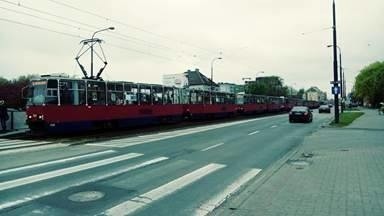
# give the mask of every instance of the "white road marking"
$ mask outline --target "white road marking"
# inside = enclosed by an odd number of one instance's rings
[[[26,177],[8,181],[0,183],[0,191],[17,187],[24,185],[29,184],[40,181],[73,173],[82,171],[88,169],[89,169],[114,163],[125,160],[126,160],[144,155],[143,154],[135,153],[129,153],[127,154],[118,156],[98,161],[83,164],[71,167],[61,169],[48,172]]]
[[[151,203],[173,193],[182,188],[188,185],[221,168],[225,167],[225,165],[212,163],[176,179],[172,181],[150,191],[124,202],[117,205],[111,208],[106,211],[106,215],[127,215],[136,211],[141,208],[142,208]]]
[[[275,125],[271,126],[271,128],[276,128],[277,126],[278,125]]]
[[[0,205],[0,209],[3,209],[13,207],[33,200],[38,199],[42,197],[51,195],[59,192],[68,188],[83,185],[88,183],[93,182],[99,181],[110,177],[124,173],[141,168],[154,164],[155,164],[168,159],[167,157],[160,157],[147,161],[143,162],[139,164],[128,167],[119,170],[114,172],[101,175],[98,175],[97,178],[89,179],[88,177],[86,180],[78,181],[76,183],[59,187],[56,187],[56,189],[51,191],[48,191],[32,195],[28,195],[26,194],[21,198],[16,198],[16,200],[5,202],[7,203],[1,203]]]
[[[224,144],[225,143],[221,143],[214,145],[201,150],[202,151],[206,151],[220,146]]]
[[[30,146],[34,148],[20,148],[4,149],[0,151],[0,155],[7,155],[16,153],[31,152],[31,151],[44,150],[55,148],[63,148],[69,146],[69,144],[50,144],[48,145],[44,145]]]
[[[208,214],[218,207],[219,206],[227,199],[237,191],[241,188],[240,187],[256,176],[261,170],[262,169],[252,169],[243,175],[226,188],[220,193],[208,201],[203,204],[195,211],[194,215],[197,216],[204,216]]]
[[[82,159],[90,157],[93,157],[101,155],[108,154],[116,152],[117,151],[112,150],[109,150],[105,151],[93,153],[92,153],[84,155],[76,156],[68,158],[61,159],[53,161],[43,162],[44,163],[33,164],[21,167],[14,168],[3,170],[0,171],[0,175],[2,174],[24,170],[49,165],[66,162],[75,160]]]
[[[23,144],[30,143],[35,143],[40,141],[24,140],[6,140],[4,141],[0,141],[0,146],[13,145]],[[39,143],[49,143],[44,141],[42,142]]]
[[[85,145],[95,146],[110,147],[122,148],[146,143],[163,140],[176,137],[207,131],[235,125],[256,121],[258,121],[273,118],[284,117],[287,115],[283,114],[279,115],[254,119],[243,120],[239,121],[223,123],[219,124],[203,126],[198,127],[179,130],[172,131],[168,132],[164,132],[156,134],[141,135],[137,137],[133,137],[120,139],[97,143],[90,143]]]
[[[0,151],[3,150],[9,149],[12,148],[30,147],[43,145],[48,144],[50,143],[46,142],[32,142],[34,143],[22,144],[13,144],[0,147]]]
[[[249,135],[253,135],[261,132],[259,131],[255,131],[248,134]]]

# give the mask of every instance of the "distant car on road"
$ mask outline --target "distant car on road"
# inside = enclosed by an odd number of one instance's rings
[[[329,106],[327,105],[321,105],[319,108],[319,113],[331,113],[331,110]]]
[[[313,118],[312,112],[308,107],[304,106],[294,106],[289,113],[289,121],[290,123],[295,122],[308,122],[306,123],[312,122]]]

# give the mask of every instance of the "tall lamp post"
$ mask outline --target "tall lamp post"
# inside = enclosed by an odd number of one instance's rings
[[[252,78],[250,77],[245,77],[241,79],[244,81],[244,94],[247,94],[248,92],[247,84],[248,84],[246,80],[252,80]]]
[[[213,101],[212,100],[212,95],[213,85],[212,87],[213,83],[213,65],[216,60],[220,60],[223,58],[221,57],[216,57],[212,59],[211,64],[211,75],[210,90],[210,103],[211,105]]]
[[[337,81],[338,81],[337,66],[337,42],[336,23],[336,16],[335,1],[333,0],[333,6],[332,4],[333,14],[333,46],[332,44],[333,50],[333,74],[334,78],[333,83],[333,91],[334,97],[335,117],[335,123],[338,124],[339,122],[339,104],[338,91],[339,87]]]
[[[343,95],[344,91],[343,85],[344,87],[343,80],[343,70],[342,66],[341,49],[339,46],[336,46],[339,52],[339,62],[340,60],[339,67],[340,85],[340,96],[341,100],[342,100],[344,93]],[[343,105],[342,103],[341,109],[341,113],[343,113]],[[333,45],[327,45],[328,49],[330,47],[333,47]]]
[[[100,32],[109,30],[113,30],[116,28],[112,27],[107,28],[103,29],[102,29],[94,32],[90,41],[88,42],[91,42],[91,47],[90,45],[91,51],[91,78],[93,78],[93,47],[95,43],[100,41],[100,39],[94,38],[95,35]]]

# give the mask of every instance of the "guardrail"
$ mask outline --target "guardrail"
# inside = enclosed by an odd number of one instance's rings
[[[26,115],[25,111],[21,111],[14,109],[8,109],[8,113],[9,117],[8,121],[6,122],[7,126],[7,129],[12,131],[15,130],[25,129],[29,127],[26,124]]]

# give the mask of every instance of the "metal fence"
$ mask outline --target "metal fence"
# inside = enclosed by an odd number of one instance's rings
[[[9,118],[7,122],[7,129],[10,130],[16,130],[25,129],[29,127],[26,124],[26,115],[25,111],[21,111],[14,109],[9,108],[8,111]]]

